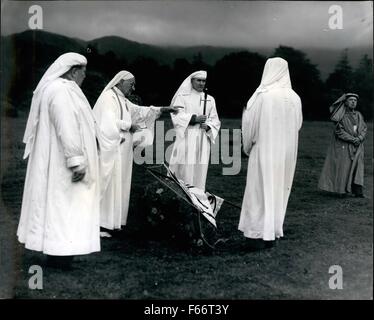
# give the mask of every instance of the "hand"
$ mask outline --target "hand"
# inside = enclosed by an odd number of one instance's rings
[[[354,146],[358,147],[361,143],[361,140],[360,139],[356,137],[357,138],[354,138],[353,142]]]
[[[78,166],[72,168],[73,172],[72,178],[72,182],[77,182],[81,181],[84,177],[86,173],[86,168],[81,168]]]
[[[166,107],[161,107],[161,112],[174,113],[178,113],[179,110],[185,108],[182,106],[170,106]]]
[[[126,131],[124,130],[120,130],[120,144],[121,144],[126,141],[125,135]]]
[[[205,123],[201,123],[200,126],[200,128],[206,130],[207,131],[211,128]]]
[[[133,133],[140,130],[141,128],[139,125],[133,124],[129,130],[132,134]]]
[[[206,122],[207,116],[205,115],[200,115],[195,117],[197,118],[195,119],[196,123],[200,123],[201,124]]]
[[[137,141],[133,143],[133,147],[135,148],[139,145],[142,144],[145,140],[146,139],[144,135],[143,134],[140,138],[140,141]]]

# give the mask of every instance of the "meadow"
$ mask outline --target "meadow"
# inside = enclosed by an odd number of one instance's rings
[[[372,247],[373,239],[373,127],[370,123],[365,148],[365,200],[346,196],[342,197],[322,192],[317,189],[317,184],[333,128],[330,122],[304,122],[300,134],[297,167],[284,225],[284,236],[273,248],[260,251],[249,251],[242,235],[237,229],[241,210],[224,203],[217,217],[217,229],[220,236],[227,240],[213,252],[198,252],[181,248],[170,240],[148,237],[143,231],[137,205],[146,185],[154,181],[142,166],[134,165],[132,191],[128,225],[121,231],[114,232],[112,238],[102,238],[102,252],[75,258],[72,271],[61,271],[47,268],[43,269],[43,290],[30,290],[28,286],[30,265],[43,265],[44,258],[42,254],[26,250],[16,240],[16,230],[19,218],[26,167],[26,161],[22,159],[23,149],[22,139],[26,119],[22,116],[18,118],[2,118],[1,133],[1,197],[0,210],[1,275],[0,296],[31,299],[219,299],[243,300],[256,299],[372,299],[373,271]],[[223,198],[240,205],[246,182],[247,158],[242,156],[240,174],[230,176],[222,175],[223,163],[209,166],[207,189]],[[334,265],[342,266],[343,274],[343,290],[333,290],[329,288],[329,268]],[[222,118],[222,128],[240,128],[240,120]],[[166,119],[166,127],[170,125],[170,120]]]

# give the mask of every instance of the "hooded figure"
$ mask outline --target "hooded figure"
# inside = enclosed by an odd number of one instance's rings
[[[29,157],[28,161],[20,220],[17,233],[19,241],[28,249],[42,252],[51,256],[69,256],[87,254],[100,250],[99,203],[99,174],[98,153],[96,139],[97,129],[90,105],[80,88],[82,82],[84,78],[87,61],[84,56],[74,53],[67,53],[60,56],[47,70],[34,91],[28,120],[23,141],[26,145],[24,157]]]
[[[96,119],[101,130],[100,145],[100,166],[101,186],[100,209],[101,207],[100,226],[110,230],[119,229],[127,223],[132,175],[133,158],[134,136],[141,129],[145,132],[143,142],[146,146],[153,144],[153,131],[155,120],[160,116],[161,112],[175,112],[175,109],[167,107],[142,107],[134,104],[126,98],[135,88],[135,78],[129,71],[120,71],[107,85],[99,97],[93,109]]]
[[[318,186],[322,190],[341,194],[352,193],[358,197],[363,197],[364,173],[364,147],[363,143],[365,139],[367,131],[367,127],[364,121],[362,114],[356,110],[358,95],[353,93],[345,93],[330,107],[331,119],[335,127],[319,181]]]
[[[260,85],[249,100],[243,113],[242,126],[243,150],[249,156],[247,174],[247,180],[240,218],[239,228],[246,238],[272,240],[283,236],[283,224],[294,175],[297,157],[298,141],[298,134],[302,124],[302,113],[300,97],[292,90],[287,61],[280,58],[271,58],[266,61]]]
[[[198,71],[193,73],[185,79],[173,97],[171,104],[184,107],[179,113],[171,116],[176,134],[176,138],[172,148],[172,152],[169,163],[169,167],[176,177],[186,183],[194,186],[205,191],[205,187],[210,153],[210,144],[214,143],[220,128],[220,123],[217,112],[214,97],[203,93],[207,76],[206,71]]]

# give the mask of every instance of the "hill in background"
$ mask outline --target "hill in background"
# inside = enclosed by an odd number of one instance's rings
[[[47,46],[57,48],[66,51],[71,51],[84,52],[88,46],[96,47],[99,54],[105,55],[109,52],[113,52],[118,58],[123,59],[131,63],[140,56],[155,59],[158,63],[163,64],[172,65],[175,59],[186,59],[191,62],[196,55],[200,53],[206,63],[212,65],[229,53],[246,51],[255,52],[268,57],[276,48],[252,47],[248,48],[242,47],[231,47],[197,46],[188,47],[176,46],[166,46],[166,47],[150,45],[133,41],[117,36],[110,36],[98,38],[88,41],[43,31],[33,31],[29,30],[17,34],[1,37],[2,45],[12,42],[21,45],[29,46],[30,49],[39,45],[43,47]],[[342,52],[343,51],[339,49],[334,50],[330,49],[306,47],[295,48],[306,53],[312,63],[317,65],[321,73],[322,80],[324,79],[333,71],[334,67]],[[363,54],[367,54],[372,60],[373,56],[373,49],[369,44],[365,47],[356,47],[348,48],[348,57],[353,66],[356,66],[359,60]]]
[[[166,104],[179,84],[190,72],[204,68],[210,73],[209,88],[211,93],[216,96],[218,103],[225,106],[222,110],[223,115],[236,117],[241,115],[241,109],[260,82],[262,71],[266,58],[275,54],[286,59],[289,63],[293,86],[302,98],[306,117],[326,118],[326,105],[340,93],[330,87],[325,87],[324,81],[330,76],[342,56],[342,50],[331,50],[319,48],[294,48],[283,46],[276,48],[236,48],[205,46],[183,47],[174,46],[164,47],[145,44],[114,36],[110,36],[86,41],[48,32],[28,30],[20,33],[1,37],[2,93],[2,99],[19,109],[28,109],[33,90],[48,66],[61,54],[72,51],[85,55],[88,59],[88,72],[87,79],[83,84],[83,89],[91,104],[95,102],[98,95],[107,82],[121,69],[128,69],[137,76],[137,91],[146,104]],[[350,48],[346,51],[349,64],[355,68],[365,53],[372,62],[373,53],[371,46],[361,48]],[[369,92],[366,104],[373,99]],[[234,83],[227,84],[227,79],[233,79]],[[337,89],[345,90],[339,82]],[[229,97],[225,92],[233,92]],[[158,83],[155,79],[163,79]],[[332,92],[332,96],[326,96]],[[370,92],[369,88],[365,91]]]

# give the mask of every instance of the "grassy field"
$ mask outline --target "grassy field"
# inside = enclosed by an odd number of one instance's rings
[[[372,299],[373,271],[372,249],[373,237],[373,166],[373,129],[371,124],[366,144],[365,165],[365,199],[339,197],[321,192],[316,188],[331,134],[332,126],[327,122],[304,122],[300,135],[299,152],[295,177],[284,226],[285,236],[274,248],[250,253],[246,248],[243,236],[237,229],[240,211],[224,203],[217,217],[218,230],[221,237],[228,239],[224,246],[211,253],[200,253],[180,249],[171,241],[152,239],[143,234],[135,205],[146,185],[155,180],[140,166],[134,165],[131,208],[128,226],[110,238],[103,238],[101,253],[78,257],[71,272],[44,269],[44,290],[32,290],[28,289],[29,266],[43,263],[44,255],[26,250],[17,241],[15,234],[19,218],[26,164],[22,159],[23,146],[21,142],[25,124],[25,119],[2,118],[1,139],[1,176],[2,188],[0,225],[1,257],[1,275],[0,296],[21,298],[122,299]],[[206,188],[222,197],[240,205],[244,191],[246,179],[247,159],[243,157],[240,174],[232,176],[222,176],[222,164],[210,166]],[[329,289],[329,268],[334,264],[343,268],[343,290],[333,290]],[[237,120],[223,119],[221,128],[238,128],[241,123]]]

